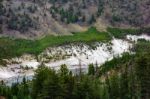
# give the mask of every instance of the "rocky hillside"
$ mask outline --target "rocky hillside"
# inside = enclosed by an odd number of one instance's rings
[[[94,25],[99,29],[97,30],[105,30],[105,28],[109,26],[122,27],[149,27],[150,25],[150,18],[149,20],[150,14],[149,15],[150,9],[150,1],[148,0],[143,0],[145,1],[139,0],[0,0],[0,35],[11,36],[26,38],[32,37],[36,37],[47,34],[60,35],[67,35],[72,33],[73,32],[85,31],[89,26]]]

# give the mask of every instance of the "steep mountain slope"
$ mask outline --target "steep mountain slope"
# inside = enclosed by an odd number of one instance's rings
[[[65,35],[72,34],[72,32],[77,32],[86,30],[88,26],[95,25],[100,30],[105,30],[106,26],[128,27],[146,27],[150,26],[150,19],[149,21],[150,13],[149,15],[150,9],[150,1],[148,0],[140,1],[142,0],[86,0],[10,0],[0,0],[0,33],[1,35],[5,35],[25,38],[39,36],[47,34],[60,35]]]

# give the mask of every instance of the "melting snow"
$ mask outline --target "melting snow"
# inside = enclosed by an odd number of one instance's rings
[[[0,79],[5,79],[10,78],[17,75],[16,73],[8,69],[8,68],[3,67],[1,68],[0,69]]]
[[[45,63],[46,66],[53,68],[57,70],[60,68],[60,65],[65,64],[67,65],[70,70],[74,73],[78,72],[78,69],[81,68],[82,68],[84,72],[87,72],[88,64],[92,64],[90,63],[97,64],[102,64],[107,61],[113,59],[114,56],[116,56],[120,55],[125,52],[127,52],[130,50],[128,49],[132,47],[132,44],[125,40],[115,39],[113,39],[110,44],[100,43],[96,43],[96,48],[92,49],[89,49],[89,46],[83,44],[81,48],[77,45],[72,45],[74,46],[64,48],[63,46],[57,47],[50,51],[50,50],[47,51],[47,55],[53,55],[57,54],[59,55],[60,53],[57,52],[61,52],[61,54],[65,54],[68,53],[70,56],[64,59],[52,61]],[[31,79],[34,74],[33,69],[25,70],[21,67],[27,67],[31,68],[31,67],[35,69],[41,64],[42,60],[39,62],[36,61],[35,58],[33,60],[30,56],[29,60],[27,56],[27,59],[19,59],[17,57],[16,61],[18,60],[18,64],[15,64],[7,65],[7,67],[1,67],[0,70],[0,80],[5,79],[13,81],[16,81],[17,77],[19,76],[23,77],[25,75],[29,77]],[[150,40],[150,37],[146,35],[134,36],[136,35],[128,35],[127,38],[129,40],[136,41],[139,39],[141,39]],[[80,67],[79,67],[79,63],[82,66]],[[14,57],[13,61],[15,59]]]
[[[137,41],[139,39],[144,39],[148,41],[150,41],[150,36],[149,36],[145,34],[139,36],[135,35],[127,35],[127,39],[134,41]]]
[[[35,61],[23,61],[25,62],[21,63],[21,66],[26,67],[32,68],[36,68],[41,64],[39,62]]]
[[[76,56],[71,56],[70,58],[54,62],[50,62],[45,64],[47,66],[51,67],[55,67],[59,66],[63,64],[65,64],[70,68],[74,67],[75,66],[79,65],[80,62],[81,66],[87,66],[88,68],[88,64],[92,64],[90,63],[97,64],[95,63],[100,64],[102,64],[108,60],[111,60],[114,56],[122,54],[124,52],[125,52],[129,51],[129,47],[132,45],[130,44],[126,41],[115,39],[110,43],[113,45],[109,45],[109,46],[105,44],[101,46],[99,44],[97,48],[96,46],[96,49],[86,50],[88,49],[87,46],[85,46],[81,49],[85,51],[83,55],[83,53],[79,53],[82,51],[75,51],[77,50],[74,46],[72,50],[75,52],[76,52]],[[112,49],[108,50],[107,47],[112,47]]]

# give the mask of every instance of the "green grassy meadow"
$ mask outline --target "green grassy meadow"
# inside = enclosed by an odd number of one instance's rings
[[[97,41],[106,42],[111,40],[112,39],[108,34],[107,32],[100,32],[95,29],[97,28],[92,27],[87,30],[87,31],[80,33],[74,33],[73,35],[63,36],[54,36],[50,35],[38,40],[30,40],[20,39],[4,38],[0,38],[0,59],[9,58],[22,55],[24,53],[34,54],[36,55],[40,53],[45,49],[48,47],[53,46],[57,46],[65,44],[80,42],[88,43]]]
[[[47,48],[48,47],[57,46],[65,44],[74,43],[80,42],[89,44],[89,43],[98,41],[99,42],[107,42],[111,40],[113,38],[108,34],[110,33],[116,38],[121,38],[119,39],[125,38],[126,35],[130,34],[137,35],[143,32],[143,30],[137,29],[126,29],[112,28],[108,28],[107,31],[109,32],[99,32],[95,27],[91,27],[86,31],[85,32],[73,33],[73,35],[63,36],[56,36],[48,35],[40,39],[36,40],[35,40],[17,39],[4,37],[0,38],[0,60],[6,58],[10,58],[22,55],[22,54],[27,53],[37,55]],[[147,30],[149,31],[150,29],[145,29],[147,32]]]

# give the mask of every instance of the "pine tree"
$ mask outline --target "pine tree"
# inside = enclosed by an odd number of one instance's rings
[[[111,94],[110,92],[111,96],[111,99],[118,99],[119,97],[119,92],[120,94],[119,89],[119,78],[117,74],[115,74],[111,76],[110,80],[110,84],[111,90],[110,88],[111,92],[110,90]]]
[[[93,24],[92,23],[96,22],[95,16],[93,15],[92,15],[89,21],[89,24]]]
[[[51,70],[50,69],[48,73],[48,77],[43,83],[43,89],[41,93],[38,97],[38,98],[45,99],[62,99],[62,89],[60,83],[59,78],[55,71]]]
[[[95,75],[95,69],[93,64],[90,64],[88,68],[88,75]]]
[[[129,89],[128,91],[129,87],[128,82],[129,84],[128,79],[128,73],[127,66],[126,64],[124,72],[123,70],[121,71],[120,80],[120,99],[130,99],[129,94]]]
[[[41,65],[35,72],[35,77],[34,75],[33,82],[32,93],[32,97],[35,99],[36,99],[38,95],[41,95],[43,87],[43,84],[49,75],[49,69],[43,65]]]
[[[22,92],[24,96],[28,96],[29,94],[29,90],[26,79],[24,76],[21,88],[21,92]]]
[[[145,55],[146,56],[141,55],[143,56],[140,56],[138,60],[137,59],[136,72],[137,76],[139,81],[140,81],[141,93],[141,98],[144,99],[149,99],[150,97],[150,90],[149,92],[150,85],[150,81],[149,83],[150,79],[150,57]]]

